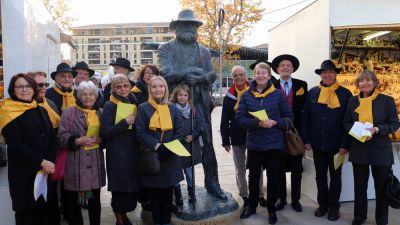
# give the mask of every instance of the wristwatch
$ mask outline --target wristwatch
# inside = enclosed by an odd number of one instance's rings
[[[374,127],[376,128],[375,131],[376,134],[379,133],[379,128],[378,127]]]

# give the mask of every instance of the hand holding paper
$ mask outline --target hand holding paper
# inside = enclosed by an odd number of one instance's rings
[[[37,201],[40,196],[43,196],[45,201],[47,202],[47,190],[48,192],[47,185],[47,175],[41,170],[37,172],[34,182],[34,197],[36,201]]]
[[[137,114],[137,109],[136,105],[132,104],[130,104],[119,102],[117,106],[116,116],[115,120],[115,124],[119,123],[122,119],[124,119],[130,115],[132,115],[132,113],[135,117]],[[131,124],[128,128],[128,129],[132,129],[132,125]]]
[[[256,118],[257,119],[261,121],[265,121],[268,120],[268,116],[265,110],[266,109],[264,109],[257,111],[253,112],[249,112],[249,114],[250,114]]]
[[[100,131],[100,125],[92,125],[94,126],[89,126],[86,134],[87,137],[99,137]],[[87,150],[95,149],[99,147],[99,145],[97,144],[95,144],[91,146],[85,146],[84,149]]]
[[[374,125],[368,122],[364,123],[363,123],[356,121],[353,126],[349,132],[349,134],[355,138],[356,139],[363,143],[366,141],[367,137],[372,137],[372,134],[370,130],[373,126]]]
[[[340,166],[344,164],[345,159],[345,155],[343,154],[338,153],[336,154],[335,154],[333,159],[334,165],[335,170],[337,170]]]
[[[190,155],[190,154],[186,149],[181,143],[180,141],[176,139],[176,140],[167,143],[163,143],[164,146],[169,150],[175,154],[179,156],[189,157]]]

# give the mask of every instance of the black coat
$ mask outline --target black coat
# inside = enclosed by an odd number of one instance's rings
[[[292,83],[293,101],[293,105],[292,109],[294,116],[294,125],[297,130],[300,131],[302,122],[301,123],[304,105],[308,91],[308,87],[306,82],[298,79],[292,78]],[[275,89],[276,88],[280,90],[281,89],[280,80],[279,78],[278,80],[274,82]],[[301,92],[301,88],[303,88],[304,92],[302,94]]]
[[[5,126],[2,131],[8,148],[8,175],[10,192],[13,210],[24,210],[34,208],[34,199],[33,192],[34,180],[37,172],[42,169],[40,165],[43,159],[54,162],[56,155],[56,136],[48,115],[45,109],[39,106],[38,108],[28,110]]]
[[[379,133],[374,135],[372,139],[363,143],[350,136],[349,161],[354,163],[367,165],[386,166],[393,165],[394,161],[391,142],[388,135],[392,130],[394,131],[399,128],[399,120],[397,114],[396,106],[393,98],[383,94],[379,94],[372,104],[373,124],[379,128]],[[346,113],[343,123],[347,133],[349,132],[355,122],[359,120],[358,115],[355,110],[359,105],[358,96],[353,96],[349,101],[347,106]]]
[[[318,99],[320,92],[319,85],[309,90],[304,106],[301,130],[301,134],[304,144],[310,143],[314,151],[315,150],[333,153],[337,153],[340,148],[348,149],[349,145],[349,138],[343,126],[343,121],[348,100],[352,96],[350,91],[341,86],[335,91],[338,97],[340,103],[340,107],[332,109],[328,108],[327,105],[318,103]]]
[[[140,80],[135,84],[137,88],[141,90],[141,92],[140,93],[136,93],[132,92],[136,98],[138,102],[138,106],[139,105],[143,103],[148,101],[148,92],[147,85],[143,82],[145,81]]]
[[[228,146],[232,145],[237,146],[246,146],[246,130],[241,128],[238,124],[236,118],[236,114],[234,111],[234,107],[237,101],[237,97],[228,92],[225,96],[223,100],[223,104],[221,118],[220,129],[222,140],[222,146]]]
[[[63,97],[54,90],[54,88],[48,88],[46,91],[45,97],[53,101],[57,108],[56,112],[59,113],[60,116],[62,112]],[[77,97],[77,93],[76,89],[74,89],[74,93],[75,99],[79,99]]]
[[[141,175],[140,180],[140,184],[147,187],[160,188],[165,188],[173,186],[183,180],[182,165],[180,157],[174,154],[172,154],[166,159],[161,161],[161,172],[157,175]],[[147,102],[139,105],[138,114],[136,121],[136,130],[138,139],[144,148],[155,150],[157,143],[160,143],[161,133],[160,129],[153,131],[149,129],[149,123],[155,109]],[[178,110],[174,105],[169,105],[173,126],[173,130],[164,132],[162,143],[169,142],[176,139],[181,140],[183,139],[183,123],[182,118]]]
[[[104,107],[105,103],[110,100],[111,92],[111,82],[107,84],[104,89],[102,98],[102,103],[99,105],[102,107]],[[135,86],[135,82],[134,82],[130,80],[129,81],[132,87]]]
[[[108,182],[108,190],[112,192],[131,192],[138,191],[139,185],[139,170],[138,166],[139,160],[139,144],[136,137],[135,126],[132,124],[132,129],[128,129],[129,126],[124,118],[117,124],[115,126],[115,120],[117,108],[117,105],[109,101],[104,105],[100,133],[106,144],[106,163]]]

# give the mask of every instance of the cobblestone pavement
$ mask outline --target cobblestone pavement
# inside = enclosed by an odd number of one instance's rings
[[[354,204],[352,202],[342,203],[340,211],[341,217],[337,222],[328,221],[326,217],[318,218],[313,216],[313,212],[317,207],[317,203],[302,194],[301,202],[303,206],[303,213],[298,213],[291,209],[290,204],[290,193],[288,199],[289,205],[282,211],[277,212],[278,220],[277,224],[288,225],[320,225],[324,224],[329,225],[350,225],[353,217],[353,208]],[[221,140],[219,131],[219,127],[221,114],[221,106],[214,109],[212,116],[213,135],[214,145],[218,162],[219,176],[221,187],[226,191],[232,193],[238,201],[241,206],[241,199],[238,195],[238,191],[236,185],[232,153],[225,152],[221,145]],[[111,201],[111,193],[104,187],[101,193],[102,214],[101,225],[108,225],[115,224],[115,218],[110,205]],[[244,220],[239,220],[232,225],[255,225],[268,224],[267,220],[268,216],[266,208],[258,207],[257,214],[253,215],[249,218]],[[129,217],[134,225],[146,225],[140,217],[141,208],[139,203],[137,209],[133,212],[129,213]],[[400,210],[389,209],[389,225],[400,225]],[[364,225],[371,225],[375,224],[374,215],[375,205],[375,201],[369,201],[368,218]],[[201,164],[196,167],[196,186],[203,186],[204,175]],[[83,210],[85,224],[89,225],[87,210]],[[264,193],[266,193],[266,186],[264,183]],[[62,224],[67,225],[67,221],[63,221]],[[345,188],[354,188],[352,187],[342,187]]]

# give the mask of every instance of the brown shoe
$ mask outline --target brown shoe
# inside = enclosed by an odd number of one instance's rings
[[[328,211],[326,207],[320,206],[319,205],[319,209],[318,207],[314,212],[314,216],[319,217],[323,217],[327,212]]]
[[[332,221],[336,221],[338,220],[340,216],[339,211],[339,209],[331,208],[328,215],[328,220]]]

